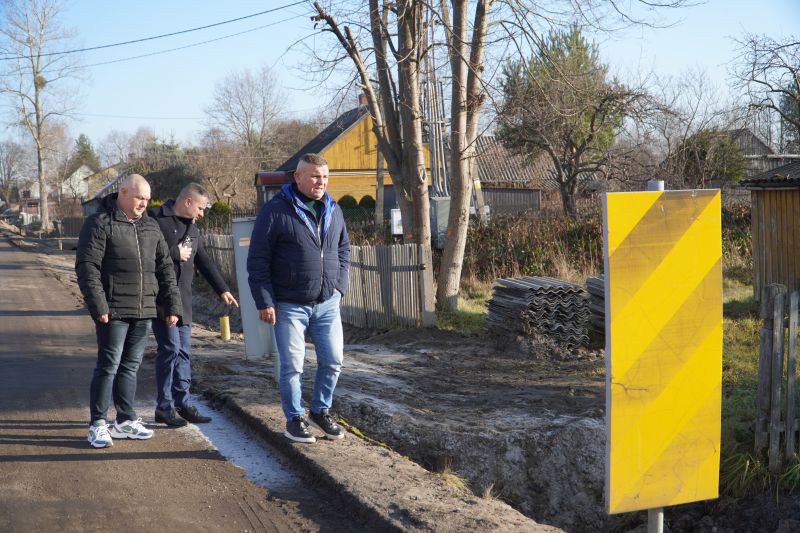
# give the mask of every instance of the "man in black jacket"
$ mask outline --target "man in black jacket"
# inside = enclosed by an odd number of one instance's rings
[[[120,186],[119,193],[106,197],[99,211],[87,218],[80,233],[75,266],[79,286],[96,327],[98,354],[90,389],[90,422],[88,440],[93,447],[101,448],[113,445],[112,438],[150,439],[154,432],[145,427],[135,413],[134,406],[138,369],[141,362],[150,320],[156,316],[156,296],[163,302],[165,327],[175,326],[182,312],[180,298],[166,243],[157,223],[146,215],[145,209],[150,198],[150,186],[142,176],[134,174],[127,177]],[[113,425],[110,429],[105,419],[112,395],[117,414]]]
[[[279,383],[282,407],[287,421],[284,436],[296,442],[312,443],[316,441],[309,431],[301,394],[301,381],[305,356],[305,334],[309,335],[315,347],[317,367],[309,415],[310,423],[322,431],[328,439],[341,439],[345,434],[329,414],[335,388],[343,362],[343,334],[340,313],[340,301],[347,289],[350,258],[349,241],[341,209],[326,191],[329,174],[328,162],[319,154],[306,154],[301,157],[293,176],[296,183],[284,185],[279,193],[262,208],[255,223],[250,243],[247,264],[250,288],[261,320],[274,326],[280,361]]]
[[[155,413],[155,421],[179,428],[189,422],[196,423],[210,422],[211,418],[200,414],[190,400],[191,362],[192,284],[195,266],[227,305],[239,305],[231,293],[218,269],[203,247],[202,235],[195,224],[204,214],[209,205],[208,192],[197,183],[190,183],[184,187],[175,200],[169,200],[162,205],[149,211],[150,216],[157,221],[164,235],[171,256],[183,306],[183,315],[176,327],[169,327],[159,318],[153,320],[153,332],[157,342],[156,366],[157,402]]]

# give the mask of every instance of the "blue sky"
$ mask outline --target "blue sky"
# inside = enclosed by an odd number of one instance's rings
[[[314,32],[308,3],[246,20],[184,35],[84,53],[83,62],[89,65],[194,44],[267,25],[271,26],[233,37],[173,52],[112,64],[92,66],[82,92],[83,102],[78,120],[69,126],[73,135],[85,132],[96,146],[111,129],[133,132],[140,126],[149,126],[161,137],[173,135],[179,141],[192,141],[203,126],[203,109],[210,101],[214,84],[232,70],[257,67],[266,64],[276,69],[286,94],[285,114],[305,118],[326,103],[326,99],[298,75],[307,60],[300,52],[285,53],[290,44]],[[796,0],[711,0],[705,4],[670,13],[665,20],[676,24],[668,28],[635,28],[617,32],[598,40],[603,58],[614,70],[622,74],[638,68],[674,75],[693,67],[704,68],[719,86],[727,83],[727,63],[732,59],[734,46],[730,39],[745,32],[768,33],[777,37],[800,33],[800,3]],[[68,8],[66,24],[77,31],[76,45],[88,47],[147,37],[191,28],[247,15],[288,4],[292,0],[223,2],[203,0],[146,0],[108,3],[97,0],[77,0]]]

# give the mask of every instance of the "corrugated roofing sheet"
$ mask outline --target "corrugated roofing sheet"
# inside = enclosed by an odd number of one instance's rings
[[[547,154],[540,154],[531,164],[524,156],[512,154],[494,135],[482,135],[477,138],[477,166],[479,178],[482,183],[518,183],[546,190],[558,190],[558,183],[554,176],[554,170],[552,162]]]
[[[800,188],[800,160],[789,163],[756,175],[752,178],[739,182],[740,187],[748,189],[776,189],[789,188],[791,189]]]

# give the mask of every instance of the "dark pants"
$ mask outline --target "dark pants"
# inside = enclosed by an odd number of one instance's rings
[[[191,345],[191,325],[169,327],[164,320],[155,318],[152,322],[153,332],[157,342],[157,348],[155,365],[157,389],[157,409],[166,411],[176,407],[189,407],[190,403],[191,369],[190,363]]]
[[[104,324],[95,320],[98,349],[97,363],[93,373],[90,389],[90,403],[91,421],[106,419],[108,408],[112,397],[117,413],[116,417],[117,423],[137,419],[134,404],[137,382],[137,374],[142,358],[148,331],[149,319],[117,319]]]

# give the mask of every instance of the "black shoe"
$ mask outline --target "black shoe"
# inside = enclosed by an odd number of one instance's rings
[[[317,413],[310,412],[309,420],[312,425],[325,433],[326,438],[336,440],[344,437],[344,432],[341,427],[337,425],[326,408]]]
[[[197,408],[193,406],[187,407],[178,407],[176,410],[178,415],[187,421],[195,424],[202,423],[206,423],[211,422],[212,418],[201,414],[198,412]]]
[[[296,442],[308,443],[312,443],[317,440],[309,433],[308,428],[309,427],[307,421],[302,416],[295,416],[293,419],[287,422],[284,434],[286,437]]]
[[[165,410],[155,409],[155,422],[159,423],[163,423],[169,426],[176,427],[181,427],[187,425],[187,421],[180,417],[174,408],[169,410]]]

